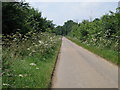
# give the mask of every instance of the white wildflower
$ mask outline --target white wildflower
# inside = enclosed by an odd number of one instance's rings
[[[35,43],[32,44],[35,45]]]
[[[32,50],[32,52],[37,52],[34,50]]]
[[[50,37],[51,40],[54,38]]]
[[[27,48],[27,50],[30,50],[30,48]]]
[[[23,77],[23,75],[21,74],[19,74],[19,77]]]
[[[34,45],[37,47],[39,45]]]
[[[9,84],[5,83],[2,84],[5,86],[9,86]]]
[[[30,63],[31,66],[36,66],[36,64],[34,63]]]
[[[33,53],[29,53],[29,56],[33,55],[31,54]]]
[[[41,40],[37,41],[41,44],[44,44],[43,41],[39,41]]]
[[[101,32],[97,33],[100,34],[100,33]]]
[[[47,46],[49,44],[44,44]]]
[[[14,40],[17,40],[17,38],[14,38]]]
[[[37,66],[36,69],[39,69]]]

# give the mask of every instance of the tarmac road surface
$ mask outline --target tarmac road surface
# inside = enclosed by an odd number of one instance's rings
[[[62,40],[62,44],[61,49],[56,66],[56,67],[53,78],[52,84],[52,88],[118,88],[118,68],[117,66],[112,64],[109,62],[85,49],[79,46],[67,39],[68,38],[63,37]]]

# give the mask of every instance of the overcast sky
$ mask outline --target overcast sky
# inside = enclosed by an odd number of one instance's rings
[[[47,19],[52,20],[53,20],[53,23],[59,25],[63,25],[65,21],[69,20],[73,20],[77,22],[80,22],[85,19],[89,19],[92,18],[90,19],[98,18],[105,14],[109,12],[109,10],[116,12],[115,11],[118,5],[118,1],[120,0],[72,0],[74,1],[70,0],[69,1],[67,0],[56,0],[56,2],[53,0],[52,0],[48,2],[48,0],[36,0],[38,1],[34,0],[25,0],[30,3],[31,6],[37,9],[42,12],[42,15],[43,17],[47,17]],[[64,2],[65,1],[67,2]],[[78,2],[79,1],[81,2]]]

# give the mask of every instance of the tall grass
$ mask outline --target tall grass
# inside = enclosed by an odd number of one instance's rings
[[[51,81],[51,77],[53,69],[56,59],[61,43],[61,37],[59,36],[55,36],[54,34],[44,33],[30,32],[25,35],[24,36],[19,33],[12,35],[3,36],[3,57],[2,55],[3,61],[3,88],[48,88]]]

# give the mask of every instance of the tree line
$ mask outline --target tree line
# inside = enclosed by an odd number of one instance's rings
[[[115,13],[111,11],[108,14],[104,15],[100,18],[96,18],[92,21],[87,20],[83,20],[81,23],[77,23],[72,20],[67,20],[69,21],[65,22],[63,26],[59,26],[55,27],[55,23],[54,25],[53,22],[49,20],[46,19],[48,18],[43,18],[41,15],[42,13],[36,9],[35,9],[28,4],[29,3],[21,2],[3,2],[2,5],[2,30],[4,31],[2,31],[4,35],[11,34],[18,32],[22,34],[26,34],[26,33],[31,31],[42,32],[47,32],[54,33],[57,35],[69,36],[77,39],[81,41],[79,42],[85,43],[88,45],[111,48],[115,50],[117,50],[119,46],[119,42],[120,30],[119,25],[120,27],[120,13]],[[117,8],[117,11],[120,11],[120,8]]]
[[[57,26],[56,29],[56,34],[67,36],[71,37],[72,38],[78,39],[81,43],[84,43],[88,45],[96,46],[101,47],[105,47],[110,48],[114,50],[118,50],[120,41],[119,39],[120,33],[120,13],[115,13],[111,11],[109,11],[109,13],[105,15],[104,15],[100,18],[96,18],[92,21],[87,20],[83,20],[81,23],[77,23],[71,20],[69,20],[66,22],[65,22],[63,26]],[[117,10],[120,10],[120,8],[117,8]]]
[[[23,2],[3,2],[2,5],[2,33],[6,35],[7,34],[13,34],[17,32],[22,33],[20,34],[24,34],[30,31],[34,31],[32,30],[39,32],[44,32],[49,31],[47,32],[52,32],[52,31],[54,28],[55,24],[51,23],[53,22],[49,20],[46,19],[48,18],[43,18],[41,15],[42,13],[32,7],[27,3]]]

